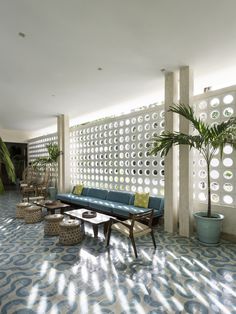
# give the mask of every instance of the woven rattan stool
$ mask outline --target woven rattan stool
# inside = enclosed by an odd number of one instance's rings
[[[31,204],[27,202],[21,202],[23,203],[18,203],[16,206],[16,218],[20,219],[24,219],[25,213],[25,208],[29,207],[30,205],[31,207]]]
[[[25,223],[30,224],[36,223],[41,221],[42,219],[42,208],[39,206],[32,205],[32,206],[25,208]]]
[[[44,234],[47,236],[54,236],[59,235],[60,226],[59,225],[62,221],[64,217],[64,215],[60,214],[52,214],[54,215],[49,215],[45,216],[44,220],[45,220],[44,230]]]
[[[73,220],[69,219],[70,220],[65,220],[60,223],[59,242],[60,244],[67,245],[73,245],[77,244],[82,241],[83,237],[83,234],[81,228],[81,222],[77,220]]]

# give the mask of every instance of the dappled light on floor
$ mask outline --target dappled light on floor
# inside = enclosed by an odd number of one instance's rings
[[[164,232],[161,227],[155,228],[155,236],[158,249],[154,250],[152,241],[149,235],[141,237],[136,240],[138,255],[136,260],[130,240],[116,232],[112,232],[109,249],[105,247],[105,239],[102,228],[98,234],[98,238],[94,238],[92,228],[85,226],[85,236],[82,242],[74,246],[63,246],[59,244],[58,237],[44,237],[43,222],[26,226],[23,220],[15,219],[15,205],[17,201],[16,194],[10,197],[0,197],[0,203],[2,215],[0,219],[0,237],[1,241],[0,264],[0,300],[2,313],[35,313],[39,314],[90,313],[98,314],[103,313],[136,313],[140,314],[153,313],[216,313],[230,314],[236,312],[236,245],[225,241],[218,247],[203,247],[194,238],[190,239],[171,235]]]

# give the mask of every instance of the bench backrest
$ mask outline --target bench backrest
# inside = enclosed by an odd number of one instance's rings
[[[124,192],[113,191],[109,191],[108,195],[107,196],[107,200],[121,203],[128,204],[129,204],[130,200],[132,196],[132,194]]]
[[[93,197],[105,200],[108,194],[108,191],[107,190],[92,188],[88,188],[87,196],[92,197]]]

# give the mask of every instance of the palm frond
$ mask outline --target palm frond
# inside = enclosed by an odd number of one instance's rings
[[[208,140],[211,144],[214,149],[219,148],[221,157],[222,158],[224,146],[227,144],[231,145],[235,150],[236,148],[236,117],[233,117],[228,120],[223,122],[219,124],[214,125],[210,127],[208,136]]]
[[[193,110],[189,105],[179,104],[175,104],[171,106],[170,107],[168,111],[171,112],[176,113],[184,117],[191,122],[193,126],[200,134],[204,136],[204,135],[207,131],[208,127],[201,119],[196,117]]]
[[[47,151],[48,149],[49,158],[51,161],[52,162],[57,162],[59,157],[62,153],[62,151],[60,151],[58,145],[54,143],[49,143],[51,144],[46,145]]]
[[[6,171],[9,179],[13,182],[15,182],[16,177],[15,176],[15,170],[14,166],[10,157],[10,154],[5,144],[0,137],[0,163],[4,164],[5,166]]]
[[[200,150],[202,146],[203,142],[202,137],[199,135],[190,135],[178,132],[170,132],[166,131],[162,135],[153,137],[150,142],[151,142],[151,148],[149,151],[149,155],[156,155],[160,153],[162,157],[166,156],[173,145],[187,145],[191,148],[196,148]]]

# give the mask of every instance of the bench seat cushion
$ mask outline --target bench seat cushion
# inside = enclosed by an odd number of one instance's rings
[[[89,202],[89,207],[90,207],[95,210],[99,210],[107,213],[107,214],[111,213],[110,214],[116,213],[117,206],[121,206],[125,204],[110,201],[106,200],[93,199],[95,200],[91,200],[90,204]]]
[[[129,217],[129,214],[136,214],[143,213],[151,209],[147,208],[138,207],[131,205],[127,205],[121,204],[115,207],[115,214],[126,217]],[[158,217],[162,215],[163,214],[158,211],[160,210],[154,210],[153,218],[154,217]]]

